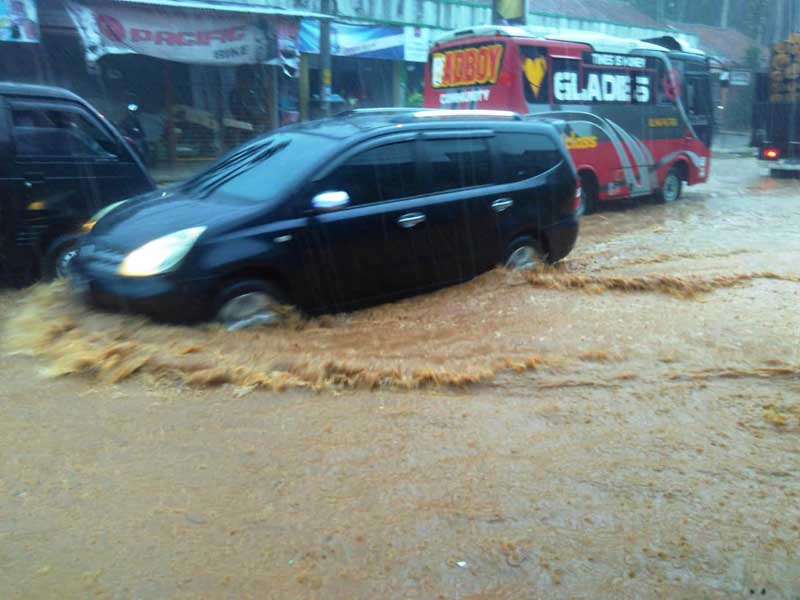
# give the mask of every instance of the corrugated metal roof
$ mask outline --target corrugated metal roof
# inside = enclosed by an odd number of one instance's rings
[[[333,19],[332,16],[314,12],[267,6],[255,3],[206,0],[111,0],[109,3],[134,4],[182,9],[194,9],[267,15],[293,17],[306,17],[320,19]]]
[[[535,0],[530,3],[529,10],[533,13],[540,13],[573,18],[602,21],[647,28],[663,28],[656,21],[627,2],[620,0]]]
[[[754,45],[754,41],[743,33],[733,29],[725,29],[708,25],[674,22],[670,25],[698,36],[700,49],[712,56],[732,65],[744,66],[746,62],[747,52]]]

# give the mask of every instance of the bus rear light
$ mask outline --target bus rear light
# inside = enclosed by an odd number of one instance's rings
[[[763,157],[768,160],[777,160],[780,156],[780,151],[775,148],[766,148],[763,152]]]
[[[573,203],[573,212],[576,213],[579,211],[582,200],[582,189],[580,183],[576,185]]]

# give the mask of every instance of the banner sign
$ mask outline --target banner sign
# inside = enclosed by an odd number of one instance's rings
[[[373,25],[358,25],[333,22],[330,29],[331,41],[331,54],[337,56],[344,56],[398,60],[403,60],[404,30],[400,27]],[[301,52],[318,54],[320,46],[320,27],[318,19],[301,19],[300,48]]]
[[[427,62],[428,52],[431,45],[431,29],[422,27],[404,26],[404,60],[410,62],[416,62],[423,63]]]
[[[0,0],[0,42],[22,42],[35,43],[40,41],[38,18],[36,7],[34,0]]]
[[[431,36],[428,28],[350,24],[331,22],[331,54],[335,56],[344,56],[393,60],[405,60],[411,62],[426,62]],[[320,27],[318,19],[302,19],[300,33],[300,52],[319,54]]]
[[[93,62],[108,54],[141,54],[172,61],[204,65],[233,65],[262,63],[268,59],[266,23],[261,27],[246,15],[193,10],[187,11],[128,4],[86,5],[66,1],[66,7],[83,40],[88,61]]]

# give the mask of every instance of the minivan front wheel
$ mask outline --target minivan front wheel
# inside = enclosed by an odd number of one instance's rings
[[[521,238],[512,242],[506,254],[505,268],[514,271],[526,271],[533,270],[539,266],[545,264],[545,258],[538,245],[532,238]]]
[[[232,331],[262,326],[280,324],[284,317],[279,308],[285,304],[285,295],[277,286],[265,281],[253,279],[247,279],[233,283],[224,288],[220,294],[216,303],[215,320]]]

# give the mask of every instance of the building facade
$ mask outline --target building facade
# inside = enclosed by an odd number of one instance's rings
[[[452,30],[491,22],[493,8],[489,0],[269,0],[218,1],[214,0],[0,0],[0,79],[61,85],[85,97],[113,121],[122,122],[133,104],[155,158],[168,162],[210,159],[256,134],[293,122],[321,115],[324,107],[319,94],[324,82],[319,61],[321,20],[331,17],[331,108],[334,112],[352,107],[422,105],[424,67],[429,46],[439,35]],[[639,39],[676,32],[661,29],[619,0],[595,0],[592,4],[601,14],[587,13],[588,4],[563,0],[540,0],[528,15],[528,26],[543,31],[580,29]],[[622,15],[624,22],[615,21],[612,15]]]

